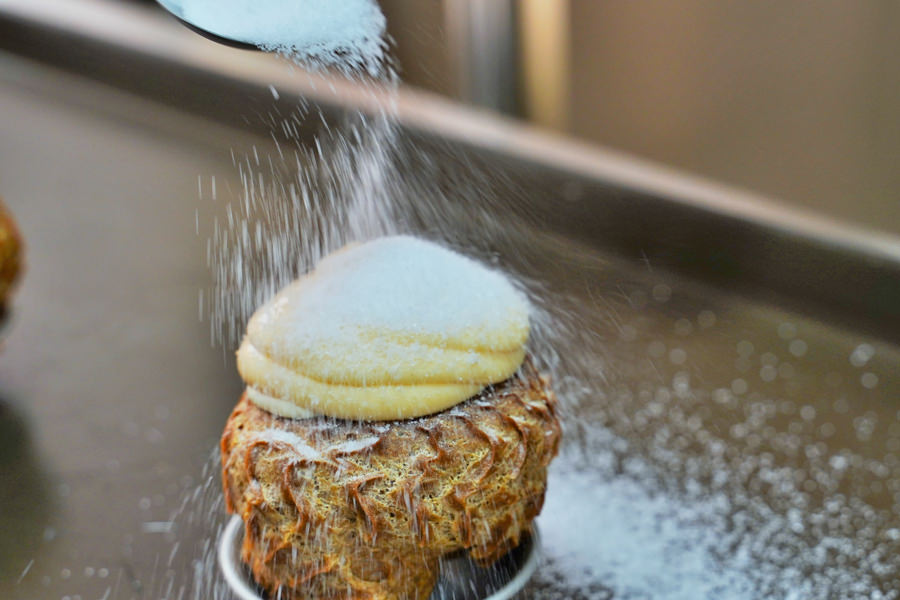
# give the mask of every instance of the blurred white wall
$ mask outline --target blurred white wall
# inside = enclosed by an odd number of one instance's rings
[[[900,2],[889,0],[786,2],[782,0],[680,0],[676,2],[644,2],[576,0],[571,4],[571,89],[568,128],[574,134],[848,219],[900,233]]]

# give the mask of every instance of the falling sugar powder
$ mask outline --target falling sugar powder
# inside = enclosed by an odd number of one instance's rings
[[[360,67],[374,73],[384,58],[386,49],[383,39],[386,20],[375,0],[181,0],[182,18],[199,27],[223,37],[256,45],[263,49],[291,56],[305,62],[337,66],[341,68]]]
[[[387,109],[373,116],[351,115],[349,123],[329,131],[314,140],[302,139],[291,126],[286,128],[285,144],[292,149],[283,156],[267,156],[261,167],[251,154],[234,160],[241,183],[239,197],[221,206],[223,210],[214,220],[207,247],[207,260],[213,276],[213,284],[206,297],[212,343],[226,347],[235,345],[241,338],[250,316],[279,290],[311,269],[324,257],[352,242],[361,241],[399,232],[401,227],[395,212],[394,187],[400,179],[396,174],[396,128]],[[298,114],[280,122],[294,124]]]
[[[350,242],[361,241],[400,231],[393,198],[394,187],[400,179],[397,172],[397,127],[394,117],[397,78],[383,49],[366,53],[364,62],[352,60],[357,54],[321,57],[284,47],[280,51],[304,67],[328,66],[330,58],[342,66],[338,70],[376,100],[372,113],[349,113],[335,123],[302,100],[286,115],[275,105],[263,122],[270,126],[275,148],[268,152],[255,145],[245,154],[232,150],[232,157],[240,182],[240,196],[220,205],[225,211],[215,218],[207,247],[207,261],[215,282],[206,297],[212,343],[227,347],[237,343],[251,314],[280,289],[313,267],[320,259]],[[313,124],[322,124],[315,137],[304,130]],[[274,98],[284,95],[270,88]]]

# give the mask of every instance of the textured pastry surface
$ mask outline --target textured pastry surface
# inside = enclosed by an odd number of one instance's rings
[[[462,550],[488,565],[515,546],[543,505],[547,466],[557,451],[560,433],[554,398],[546,380],[526,361],[519,374],[442,413],[422,418],[382,423],[369,423],[322,418],[290,419],[279,417],[257,407],[244,395],[228,420],[221,442],[224,487],[228,509],[242,516],[247,528],[242,553],[257,582],[274,598],[356,599],[384,600],[428,598],[437,576],[439,557]]]
[[[20,273],[21,267],[21,250],[22,244],[20,235],[14,221],[1,200],[0,202],[0,310],[4,309],[8,301],[8,297]]]

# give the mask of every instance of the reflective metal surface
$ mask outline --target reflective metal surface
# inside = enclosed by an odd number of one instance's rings
[[[515,0],[494,0],[490,3],[477,0],[450,0],[443,3],[444,25],[455,77],[454,84],[461,100],[467,103],[489,108],[507,114],[517,114],[521,112],[518,100],[518,89],[521,83],[517,75],[519,70],[517,23],[516,18],[517,8]]]
[[[566,395],[566,449],[554,465],[541,524],[545,559],[522,594],[535,598],[613,598],[660,580],[688,593],[706,583],[738,582],[759,596],[821,598],[825,577],[849,598],[891,593],[900,574],[900,381],[899,252],[897,241],[780,211],[747,195],[417,97],[404,93],[399,100],[403,166],[397,186],[412,230],[447,239],[486,259],[493,258],[543,289],[560,319],[560,362],[579,384],[555,382]],[[111,10],[104,30],[86,7],[68,22],[48,2],[0,3],[0,192],[19,221],[27,246],[27,273],[17,293],[0,365],[0,598],[229,598],[214,562],[215,542],[224,523],[214,449],[224,421],[241,391],[230,349],[209,344],[209,323],[199,317],[200,293],[211,284],[204,256],[213,221],[241,191],[231,152],[277,156],[267,115],[292,110],[300,96],[334,118],[369,101],[347,86],[323,87],[256,53],[232,52],[154,17],[123,33],[136,12]],[[690,556],[702,556],[702,569],[684,570]],[[434,229],[431,210],[441,213],[441,231]]]

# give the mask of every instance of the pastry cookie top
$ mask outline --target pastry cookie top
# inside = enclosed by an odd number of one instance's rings
[[[253,402],[272,413],[295,418],[320,415],[363,420],[385,420],[417,417],[444,410],[513,375],[522,363],[529,332],[529,307],[526,298],[502,274],[431,242],[400,235],[349,246],[322,260],[315,270],[286,287],[252,316],[238,355],[238,367]]]

